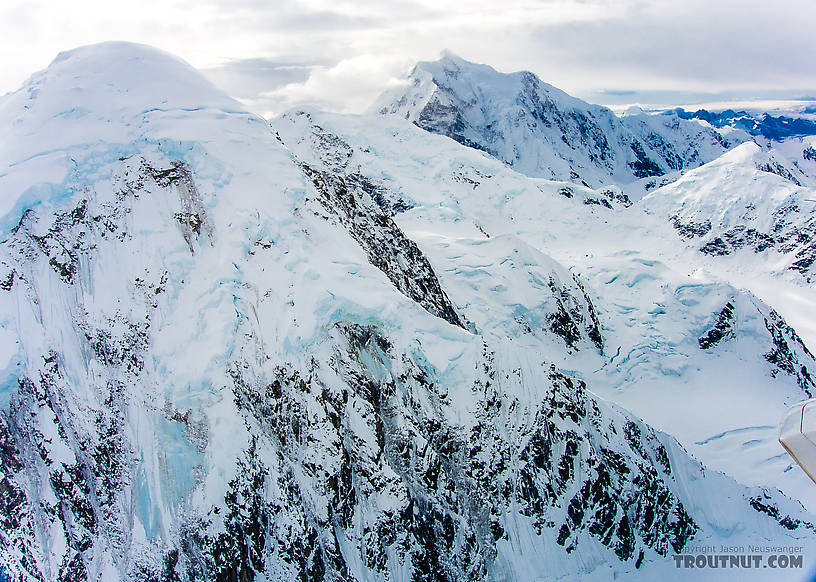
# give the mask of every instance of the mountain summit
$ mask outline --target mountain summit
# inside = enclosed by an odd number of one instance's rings
[[[594,187],[609,184],[624,185],[634,198],[661,182],[660,178],[710,161],[748,137],[740,132],[718,131],[710,127],[672,115],[668,116],[631,115],[620,118],[607,108],[586,103],[542,81],[531,72],[501,73],[489,66],[471,63],[446,51],[439,61],[418,63],[410,76],[408,88],[384,96],[378,108],[380,113],[398,115],[429,131],[448,136],[464,145],[485,151],[527,176],[569,181]]]
[[[253,117],[237,102],[215,87],[195,69],[179,58],[149,46],[122,42],[106,42],[59,53],[48,68],[31,76],[21,88],[0,100],[0,123],[5,129],[0,140],[0,167],[4,168],[2,177],[3,195],[0,199],[0,231],[5,235],[18,222],[23,211],[65,198],[71,191],[68,185],[73,174],[90,170],[85,159],[92,158],[91,165],[100,165],[106,159],[132,155],[141,147],[140,140],[157,143],[164,139],[166,147],[183,147],[182,142],[215,139],[212,124],[177,124],[171,138],[165,130],[169,120],[198,112],[199,117],[210,119],[217,115]],[[31,190],[30,176],[42,178],[39,185]]]

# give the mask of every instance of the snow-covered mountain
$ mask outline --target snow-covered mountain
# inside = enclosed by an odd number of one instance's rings
[[[390,191],[403,210],[394,217],[434,263],[459,312],[481,333],[517,337],[554,359],[560,366],[589,380],[593,390],[619,403],[677,437],[701,459],[754,484],[771,483],[813,503],[813,485],[799,473],[789,471],[790,461],[779,452],[775,426],[787,406],[810,394],[811,355],[777,312],[749,292],[726,283],[731,273],[701,273],[701,256],[694,247],[684,248],[668,223],[634,205],[614,203],[610,188],[593,191],[573,185],[526,178],[478,152],[412,129],[398,119],[337,116],[287,115],[272,124],[296,155],[315,157],[316,135],[331,135],[346,148],[344,173],[365,173],[381,194]],[[548,285],[541,265],[552,265],[553,258],[568,266],[592,301],[593,315],[582,315],[581,322],[599,318],[603,355],[585,339],[585,349],[571,349],[566,339],[550,338],[539,331],[550,316],[539,290]],[[730,331],[713,347],[705,339],[729,304],[734,308]],[[792,355],[786,373],[773,363],[778,352]],[[755,445],[744,451],[738,436],[746,432]],[[782,329],[788,340],[776,347]],[[330,165],[338,156],[333,152],[325,156]],[[708,384],[717,381],[717,391],[709,391]],[[701,409],[700,402],[717,403]],[[727,438],[711,439],[727,431]]]
[[[411,74],[408,87],[385,95],[376,109],[381,113],[398,115],[429,131],[447,136],[463,144],[487,152],[527,176],[572,182],[591,187],[612,184],[623,186],[632,199],[669,180],[680,171],[697,167],[716,158],[728,149],[750,137],[746,132],[729,128],[719,129],[674,115],[633,114],[620,118],[607,108],[583,102],[544,82],[530,72],[503,74],[486,65],[477,65],[447,52],[440,61],[419,63]]]
[[[780,275],[796,273],[809,283],[813,277],[816,259],[816,155],[811,156],[813,138],[762,146],[753,142],[743,144],[709,164],[688,173],[675,182],[652,192],[641,203],[645,209],[669,220],[679,235],[698,248],[701,253],[714,257],[735,256],[735,263],[753,266],[768,274]]]
[[[213,87],[184,62],[145,46],[108,43],[66,52],[0,103],[0,189],[3,193],[0,253],[0,329],[3,379],[0,398],[0,575],[13,580],[388,580],[723,579],[723,571],[678,569],[671,556],[705,544],[801,546],[809,569],[816,545],[811,484],[774,446],[774,422],[788,405],[813,393],[816,362],[797,333],[765,300],[726,281],[729,271],[700,273],[705,254],[678,243],[667,219],[629,200],[610,174],[598,169],[598,188],[525,176],[479,151],[424,130],[399,116],[342,116],[297,111],[267,123]],[[763,580],[761,571],[735,570],[732,578]],[[800,577],[796,569],[776,571],[780,579]]]

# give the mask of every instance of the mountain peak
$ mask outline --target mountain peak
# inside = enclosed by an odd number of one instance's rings
[[[574,182],[595,188],[611,184],[628,184],[630,197],[639,198],[652,183],[643,180],[698,166],[722,154],[730,146],[716,130],[674,118],[659,119],[653,116],[638,115],[619,118],[608,108],[584,102],[545,82],[529,71],[502,73],[489,66],[470,62],[446,50],[437,61],[417,63],[406,89],[386,95],[377,109],[381,114],[396,114],[431,132],[447,136],[464,145],[484,151],[520,172],[532,177]]]
[[[455,62],[459,61],[464,62],[468,62],[457,54],[451,50],[446,48],[441,51],[440,56],[440,61],[448,61]]]
[[[20,90],[7,96],[5,100],[18,101],[25,110],[44,109],[58,116],[69,108],[108,111],[115,110],[138,113],[151,107],[174,108],[187,108],[208,106],[237,107],[237,103],[218,90],[195,69],[180,58],[150,46],[127,42],[103,42],[59,53],[46,69],[30,77]]]
[[[483,69],[491,71],[495,73],[498,72],[494,68],[488,65],[468,60],[448,49],[444,49],[440,54],[439,60],[431,61],[421,61],[416,65],[420,68],[426,70],[441,66],[444,67],[451,67],[460,69],[464,68]]]
[[[124,59],[138,60],[147,59],[160,59],[182,63],[189,67],[182,59],[177,56],[150,45],[126,41],[105,41],[81,46],[60,52],[51,62],[51,66],[64,62],[72,61],[77,62],[89,59],[97,60],[120,61]]]
[[[424,73],[430,74],[436,84],[446,86],[455,91],[465,90],[475,83],[489,87],[501,86],[508,83],[517,84],[520,76],[535,76],[529,72],[503,73],[488,65],[470,61],[446,49],[440,54],[440,58],[435,61],[422,61],[418,62],[411,76],[415,79]],[[466,79],[466,86],[455,87],[452,82],[463,75]]]
[[[0,178],[4,195],[0,205],[0,232],[6,231],[9,223],[19,219],[20,210],[53,197],[42,192],[23,192],[25,181],[14,176],[38,175],[48,184],[61,184],[76,167],[78,154],[107,149],[110,156],[126,155],[125,145],[166,138],[168,122],[177,128],[175,139],[182,135],[201,137],[212,127],[200,122],[208,113],[239,112],[246,114],[242,106],[210,83],[198,71],[181,59],[153,47],[127,42],[103,42],[60,53],[47,68],[34,74],[16,91],[0,98],[0,125],[5,129],[0,145],[0,168],[9,168]],[[174,123],[178,120],[198,118],[191,123]]]

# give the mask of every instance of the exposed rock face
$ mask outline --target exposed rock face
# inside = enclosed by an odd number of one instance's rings
[[[791,263],[787,269],[801,273],[809,282],[812,275],[811,268],[816,260],[816,218],[812,217],[801,218],[801,210],[795,205],[780,208],[774,217],[774,222],[767,233],[744,225],[736,225],[711,238],[699,248],[702,253],[714,256],[722,256],[731,254],[745,247],[759,254],[770,248],[791,256]],[[704,235],[706,232],[699,231],[694,235]]]
[[[553,277],[548,280],[548,285],[556,302],[556,310],[548,315],[548,322],[550,326],[550,331],[562,338],[568,347],[575,348],[579,340],[584,336],[593,342],[599,351],[603,352],[603,341],[600,323],[595,307],[579,280],[573,276],[573,282],[579,292],[572,286],[559,286]]]
[[[233,371],[238,405],[256,434],[238,464],[244,468],[229,486],[223,516],[226,532],[199,538],[179,556],[186,569],[219,579],[252,580],[256,575],[353,580],[355,567],[341,549],[358,547],[368,575],[382,580],[399,570],[412,580],[484,580],[497,554],[497,543],[514,539],[507,516],[515,507],[539,535],[551,536],[569,552],[577,551],[588,537],[596,539],[622,560],[636,560],[648,547],[661,555],[680,551],[698,528],[672,490],[672,469],[666,447],[653,431],[626,417],[609,421],[599,404],[578,384],[554,370],[540,370],[549,385],[530,406],[531,424],[501,430],[496,422],[524,404],[505,393],[491,353],[486,350],[473,383],[474,418],[465,425],[450,422],[447,412],[453,404],[445,388],[406,353],[401,355],[375,328],[338,326],[327,340],[332,356],[329,362],[313,361],[305,378],[292,367],[276,369],[271,379],[250,378],[249,362],[239,363]],[[282,497],[267,499],[267,491],[279,491]]]
[[[734,329],[734,304],[728,301],[718,315],[715,324],[702,336],[697,340],[701,349],[706,350],[711,348],[722,341],[735,336]]]
[[[129,301],[106,314],[81,298],[89,293],[88,275],[102,248],[116,247],[134,239],[130,217],[135,208],[150,203],[151,192],[178,193],[177,204],[169,203],[167,221],[180,223],[180,233],[191,254],[197,237],[210,230],[189,169],[180,160],[165,168],[155,168],[144,160],[122,160],[119,174],[112,180],[113,194],[111,201],[102,201],[91,193],[72,209],[49,216],[29,211],[2,245],[3,265],[10,270],[6,292],[23,301],[46,333],[57,330],[64,337],[51,345],[43,344],[43,353],[31,356],[26,375],[21,376],[9,409],[0,414],[4,478],[2,515],[6,525],[0,533],[5,539],[4,570],[17,580],[79,580],[95,578],[93,572],[112,566],[124,574],[143,567],[135,557],[132,530],[133,511],[139,478],[131,421],[137,409],[145,405],[140,389],[149,355],[154,313],[165,300],[168,273],[154,273],[147,269],[130,282]],[[159,414],[170,429],[184,434],[203,451],[207,441],[206,424],[188,410],[183,414],[168,405]],[[67,293],[66,314],[52,312],[48,297],[53,294]],[[88,377],[78,381],[73,361],[78,356]],[[50,549],[57,543],[61,550]]]
[[[671,221],[672,225],[682,237],[690,239],[696,237],[700,237],[706,235],[711,230],[712,226],[710,220],[704,220],[700,222],[690,222],[686,223],[682,222],[678,216],[672,216]]]
[[[131,310],[99,322],[89,313],[75,319],[77,340],[88,352],[98,378],[80,400],[61,361],[67,356],[53,351],[43,354],[38,374],[22,378],[11,409],[0,425],[3,461],[2,516],[10,552],[5,554],[6,570],[25,579],[83,580],[103,563],[130,579],[181,580],[253,580],[258,577],[333,580],[390,579],[395,571],[412,580],[489,580],[492,565],[514,540],[515,520],[524,520],[542,540],[554,540],[569,555],[595,539],[619,560],[640,566],[646,554],[661,556],[680,551],[700,528],[684,506],[675,474],[690,470],[688,458],[673,468],[671,459],[683,454],[673,441],[594,399],[582,384],[542,362],[530,368],[504,368],[486,343],[476,361],[466,401],[472,414],[466,422],[453,420],[463,399],[417,354],[390,341],[388,329],[345,322],[334,325],[311,353],[273,366],[249,319],[242,318],[237,335],[243,338],[229,363],[230,395],[250,437],[220,498],[208,506],[179,506],[178,521],[163,537],[144,547],[132,537],[134,489],[143,478],[128,419],[144,404],[139,389],[151,348],[151,318],[165,294],[169,279],[165,273],[150,283],[146,277],[133,280]],[[141,204],[149,204],[150,189],[170,193],[178,186],[165,178],[184,166],[177,162],[158,170],[141,162],[125,166],[115,213],[101,214],[107,206],[85,199],[77,209],[55,215],[44,231],[72,251],[71,261],[53,261],[52,245],[25,246],[31,231],[24,223],[4,244],[17,277],[9,292],[33,293],[31,268],[46,264],[66,289],[84,285],[74,277],[103,245],[116,246],[129,237],[126,218]],[[368,234],[399,232],[374,202],[348,190],[342,178],[304,167],[326,209],[365,248]],[[158,410],[164,430],[177,434],[191,458],[189,488],[206,482],[203,461],[215,429],[199,409],[178,410],[169,403]],[[584,332],[601,347],[597,314],[586,323],[573,305],[590,300],[550,281],[551,291],[562,301],[563,316],[552,320],[552,330],[570,346]],[[44,561],[43,528],[66,541],[63,553]],[[513,388],[527,375],[541,386],[531,400],[520,399]],[[415,299],[444,320],[446,302],[429,302],[436,295],[427,291]],[[379,253],[398,257],[405,247],[379,241]],[[165,215],[168,226],[177,221],[178,209]],[[780,347],[779,366],[792,361]],[[189,246],[188,231],[183,227],[177,235]],[[197,188],[189,172],[187,189]],[[422,272],[422,258],[412,272]],[[578,333],[577,323],[591,326]]]
[[[404,235],[388,214],[389,206],[384,210],[369,194],[363,186],[369,183],[363,176],[355,175],[351,183],[342,176],[321,171],[304,164],[303,169],[318,194],[317,199],[325,210],[340,222],[354,239],[365,250],[370,262],[388,276],[398,290],[422,306],[430,313],[460,327],[465,327],[441,287],[431,265],[414,243]]]
[[[812,390],[816,388],[811,371],[816,363],[812,354],[799,336],[776,311],[756,304],[748,308],[758,310],[767,332],[767,349],[762,356],[771,365],[770,373],[773,377],[781,372],[794,378],[797,384],[809,398],[812,394]],[[740,315],[734,301],[729,301],[716,316],[714,324],[697,339],[701,350],[712,350],[724,343],[737,337],[738,331],[738,322]]]
[[[772,310],[764,319],[767,328],[773,339],[773,347],[765,356],[766,360],[775,367],[774,373],[782,371],[796,378],[798,384],[809,397],[813,395],[812,391],[816,388],[811,371],[813,367],[813,356],[796,332],[785,321],[779,314]]]

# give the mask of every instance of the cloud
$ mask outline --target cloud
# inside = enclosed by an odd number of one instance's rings
[[[790,89],[816,86],[811,56],[816,46],[809,25],[816,17],[816,3],[800,1],[785,2],[785,11],[777,4],[767,2],[726,0],[685,0],[681,2],[661,0],[656,2],[631,2],[617,16],[584,23],[537,27],[534,33],[539,38],[550,59],[585,72],[584,79],[575,79],[574,84],[583,88],[596,88],[599,80],[615,88],[637,88],[711,91],[780,88]]]
[[[618,89],[617,90],[611,89],[608,89],[600,91],[601,94],[606,95],[617,97],[626,96],[626,97],[636,95],[638,92],[634,90]]]
[[[367,54],[343,60],[333,66],[312,68],[308,78],[301,82],[293,82],[258,96],[257,102],[265,107],[260,112],[269,116],[297,107],[314,107],[344,112],[359,112],[367,108],[376,97],[385,90],[404,83],[405,73],[412,63],[411,59],[404,57],[380,56]]]
[[[238,99],[253,99],[264,93],[270,92],[280,87],[290,84],[302,83],[308,80],[312,70],[321,65],[317,63],[306,64],[298,62],[289,62],[263,58],[249,58],[229,61],[217,66],[200,70],[211,82],[220,87],[229,88],[229,92]]]
[[[538,0],[351,0],[125,0],[74,0],[69,3],[5,0],[0,7],[0,56],[6,56],[0,76],[0,92],[14,89],[28,74],[46,65],[59,51],[94,42],[115,39],[147,43],[177,54],[203,70],[215,83],[261,112],[310,105],[345,111],[364,110],[381,91],[405,75],[415,61],[434,59],[446,48],[470,60],[487,63],[502,71],[531,70],[548,82],[577,95],[602,99],[623,99],[622,91],[634,91],[641,95],[759,94],[774,90],[798,95],[816,92],[816,72],[811,63],[816,50],[816,37],[810,30],[816,18],[816,3],[806,0],[771,3],[761,0]]]

